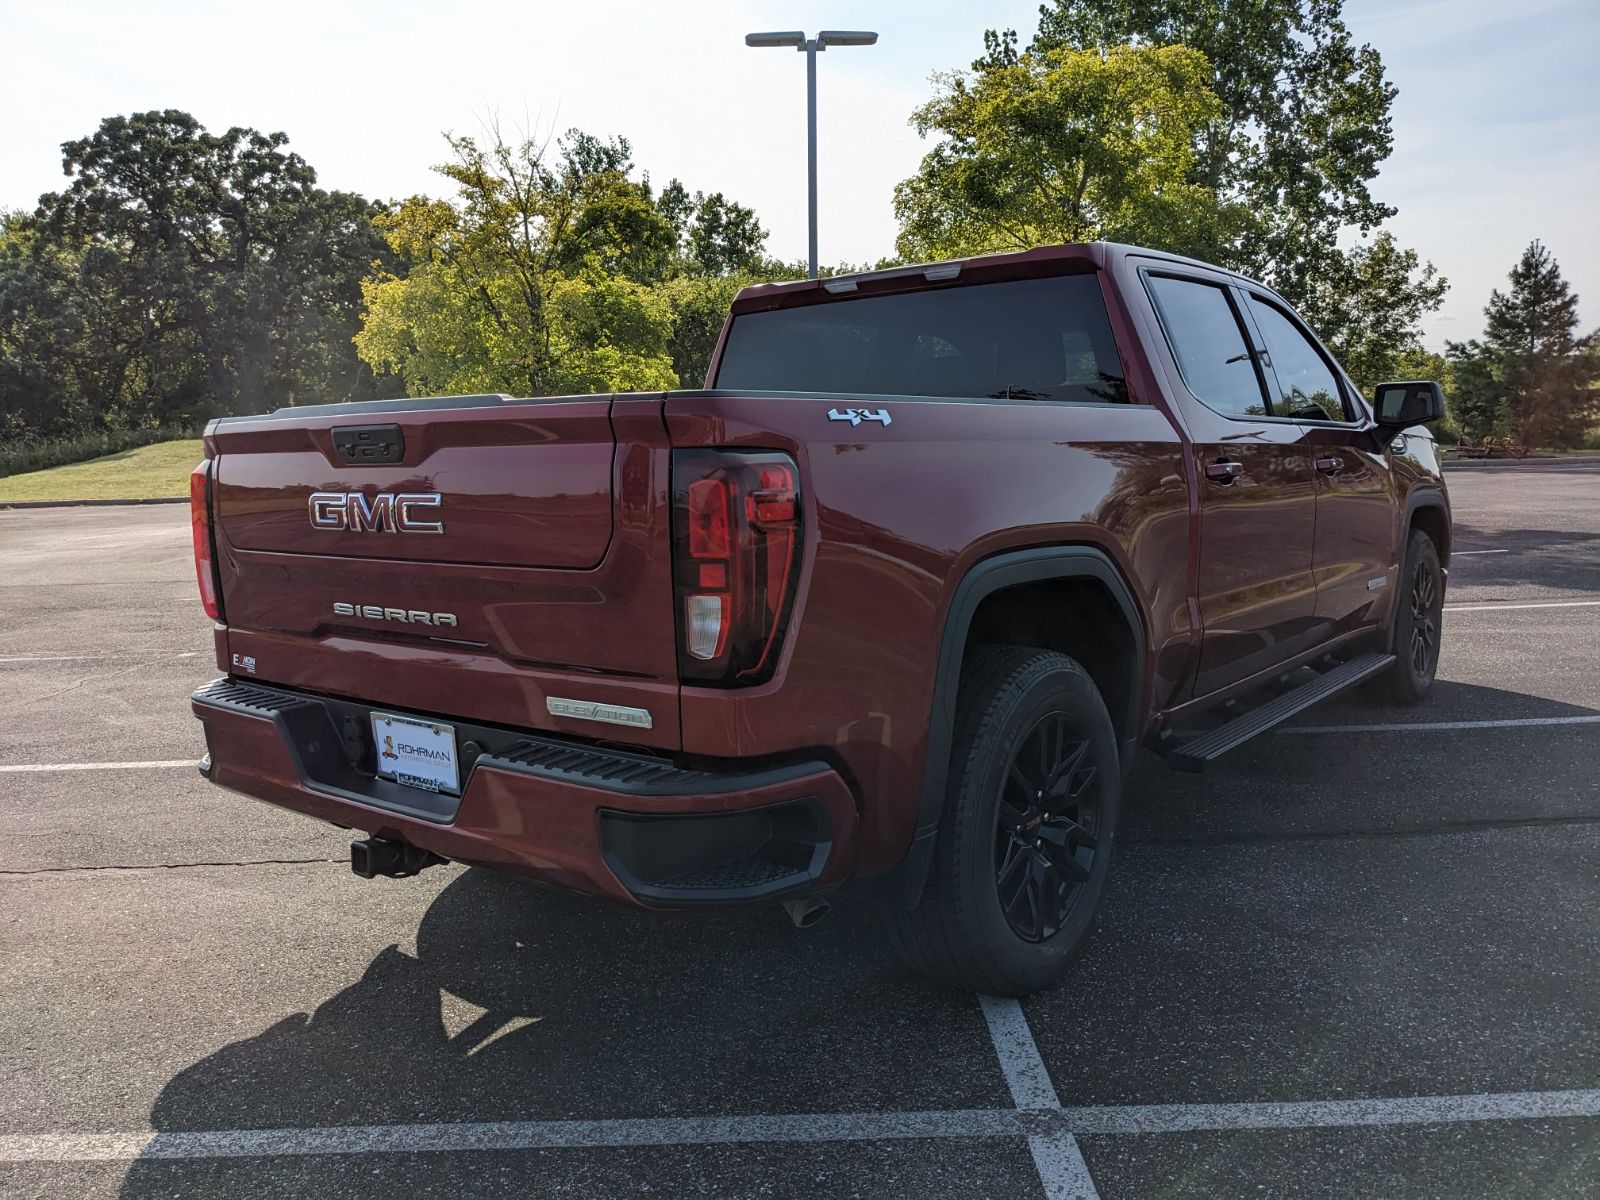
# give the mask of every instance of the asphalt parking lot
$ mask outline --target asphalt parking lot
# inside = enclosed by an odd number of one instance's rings
[[[208,787],[189,765],[203,750],[187,694],[215,673],[181,506],[0,511],[0,1195],[25,1196],[713,1195],[724,1196],[1596,1196],[1600,1180],[1600,462],[1453,468],[1456,534],[1439,682],[1430,704],[1406,711],[1341,697],[1191,778],[1145,755],[1133,773],[1101,928],[1064,986],[1015,1006],[941,992],[897,968],[869,910],[846,904],[805,932],[775,911],[737,920],[668,921],[572,901],[452,865],[407,881],[355,879],[340,831]]]

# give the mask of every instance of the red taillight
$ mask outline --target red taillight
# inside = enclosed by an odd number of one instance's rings
[[[726,559],[729,555],[729,489],[727,481],[721,478],[697,479],[686,488],[689,553],[696,559]]]
[[[674,566],[680,625],[679,666],[683,679],[707,683],[746,684],[762,682],[772,674],[793,598],[800,543],[800,509],[797,465],[786,453],[683,450],[674,453],[675,509]]]
[[[202,461],[190,474],[190,488],[191,524],[196,575],[203,608],[207,616],[217,620],[220,615],[213,558],[209,501],[209,483],[211,460]]]

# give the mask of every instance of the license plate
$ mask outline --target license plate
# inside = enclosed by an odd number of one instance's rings
[[[400,783],[434,792],[460,794],[455,732],[452,726],[374,712],[371,717],[378,776]]]

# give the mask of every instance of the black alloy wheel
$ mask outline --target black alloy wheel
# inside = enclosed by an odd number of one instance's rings
[[[1041,942],[1063,929],[1093,870],[1098,820],[1096,767],[1089,739],[1073,734],[1065,713],[1055,712],[1041,717],[1019,745],[1008,766],[996,811],[995,846],[995,877],[1001,908],[1012,931],[1028,942]]]
[[[1439,629],[1438,614],[1435,610],[1439,598],[1438,563],[1420,557],[1413,570],[1409,598],[1411,614],[1411,625],[1409,651],[1411,668],[1420,677],[1430,676],[1437,657]]]

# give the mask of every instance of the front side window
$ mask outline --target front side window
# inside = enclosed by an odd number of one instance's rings
[[[848,395],[895,395],[1083,402],[1128,402],[1126,383],[1097,277],[1083,274],[833,299],[807,305],[738,315],[729,330],[715,382],[716,388],[834,393]]]
[[[1206,406],[1227,416],[1267,416],[1263,391],[1242,328],[1227,293],[1220,287],[1194,280],[1152,275],[1147,279],[1163,327],[1188,389]]]
[[[1248,302],[1267,349],[1279,392],[1275,407],[1280,414],[1303,419],[1345,421],[1350,420],[1339,384],[1333,369],[1317,348],[1288,316],[1273,304],[1251,295]]]

